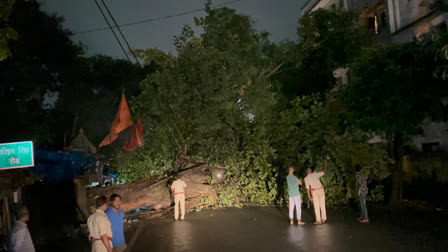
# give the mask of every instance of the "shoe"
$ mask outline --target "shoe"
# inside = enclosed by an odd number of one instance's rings
[[[358,221],[361,223],[369,223],[369,220],[367,219],[363,219]]]
[[[317,221],[313,223],[316,225],[319,225],[323,223],[321,221]]]
[[[328,220],[323,220],[322,222],[324,225],[327,221]]]
[[[290,220],[290,225],[293,225],[293,220]]]
[[[306,222],[298,221],[298,225],[304,225],[305,223]]]

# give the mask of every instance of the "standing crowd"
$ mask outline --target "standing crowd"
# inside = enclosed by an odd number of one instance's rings
[[[96,211],[88,218],[87,223],[89,231],[89,241],[91,242],[92,252],[122,252],[126,250],[127,246],[125,241],[123,225],[124,217],[123,211],[121,209],[121,196],[117,194],[112,194],[109,199],[109,203],[105,196],[101,196],[96,199]]]
[[[121,196],[117,194],[110,195],[109,202],[105,196],[101,196],[96,199],[96,212],[90,216],[87,221],[89,232],[89,238],[92,248],[92,252],[123,252],[127,250],[127,245],[125,240],[123,227],[124,215],[121,209]],[[179,206],[180,208],[180,217],[183,222],[185,215],[185,193],[184,188],[187,186],[180,175],[178,179],[173,182],[171,188],[174,196],[175,208],[174,215],[176,222],[179,218]]]
[[[319,179],[326,174],[327,170],[328,161],[324,159],[324,167],[322,172],[315,172],[310,168],[306,170],[307,175],[304,179],[308,198],[313,202],[316,220],[313,224],[322,224],[327,222],[325,195],[324,187]],[[296,208],[296,214],[297,222],[300,226],[305,224],[301,219],[301,196],[299,186],[303,186],[302,180],[294,175],[294,169],[291,165],[289,168],[289,174],[286,178],[288,187],[289,199],[289,212],[290,224],[294,224],[294,208]],[[361,214],[360,218],[356,219],[361,223],[368,223],[369,221],[368,213],[366,205],[366,199],[368,191],[367,184],[368,176],[361,172],[361,166],[356,164],[356,179],[358,187],[358,195],[360,204]]]
[[[127,246],[124,234],[124,214],[121,209],[122,199],[120,195],[116,194],[112,194],[108,199],[104,196],[97,197],[95,204],[97,210],[88,218],[87,223],[89,231],[89,239],[92,248],[91,252],[123,252],[127,250]],[[297,225],[305,225],[301,218],[301,195],[299,187],[305,185],[309,200],[313,202],[316,220],[313,224],[322,224],[327,222],[326,206],[325,199],[325,188],[319,179],[327,173],[327,160],[325,160],[323,171],[319,172],[315,172],[310,168],[307,169],[304,182],[294,175],[294,169],[291,165],[289,168],[289,174],[286,178],[289,195],[289,214],[290,224],[294,224],[294,207],[296,211]],[[31,236],[26,223],[29,221],[29,210],[25,207],[20,207],[17,212],[17,220],[12,230],[10,242],[9,251],[14,252],[35,252],[35,250]],[[363,174],[359,165],[356,165],[356,179],[358,186],[358,192],[361,214],[357,220],[362,223],[368,223],[369,219],[366,204],[366,199],[368,191],[367,184],[367,175]],[[185,217],[185,189],[187,185],[180,175],[171,185],[175,203],[174,218],[177,222],[179,218],[179,209],[182,222]]]

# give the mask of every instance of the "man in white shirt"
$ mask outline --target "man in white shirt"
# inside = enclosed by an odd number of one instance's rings
[[[327,168],[327,160],[324,160],[324,170],[321,172],[313,172],[311,168],[307,168],[307,175],[304,180],[306,186],[309,199],[313,201],[316,218],[316,222],[313,224],[321,224],[326,222],[327,218],[326,213],[325,200],[325,196],[324,187],[321,182],[320,179],[321,176],[325,175]]]
[[[26,222],[30,221],[29,220],[29,210],[25,207],[21,207],[17,212],[18,218],[13,228],[11,233],[10,250],[12,252],[35,252],[35,248],[29,231]]]
[[[181,219],[183,222],[185,215],[185,193],[184,188],[187,187],[186,183],[182,180],[182,176],[178,176],[178,179],[174,181],[171,187],[172,192],[173,190],[174,195],[175,207],[175,211],[174,216],[176,221],[178,220],[179,216],[179,206],[180,204],[181,212]]]

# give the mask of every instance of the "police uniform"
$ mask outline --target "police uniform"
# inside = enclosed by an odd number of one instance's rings
[[[307,189],[311,190],[311,194],[313,198],[314,210],[315,210],[316,220],[318,222],[327,220],[326,209],[324,186],[321,184],[320,177],[326,174],[323,172],[315,172],[306,176],[304,180],[306,185]]]
[[[175,211],[174,216],[177,221],[179,217],[179,205],[181,209],[181,218],[183,221],[185,214],[185,193],[184,189],[187,185],[186,184],[183,180],[179,179],[175,181],[174,181],[171,187],[174,192],[175,207]]]
[[[97,209],[96,212],[89,217],[87,222],[90,235],[92,238],[92,252],[108,252],[106,247],[101,240],[101,236],[107,235],[111,247],[112,249],[112,235],[111,224],[106,215],[102,210]]]

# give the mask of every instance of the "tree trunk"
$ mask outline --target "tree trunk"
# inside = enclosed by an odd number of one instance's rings
[[[176,173],[180,170],[181,162],[181,157],[182,155],[179,151],[176,155],[175,163],[174,168],[174,172]]]
[[[403,180],[402,157],[402,140],[401,136],[398,132],[394,137],[393,142],[393,151],[394,159],[395,163],[392,169],[392,182],[391,191],[390,206],[398,206],[402,200],[403,190]]]
[[[170,191],[170,187],[173,180],[173,176],[170,176],[158,181],[154,178],[144,179],[138,180],[131,183],[116,185],[108,187],[99,187],[87,189],[88,195],[89,205],[93,208],[97,197],[101,195],[107,196],[116,193],[122,196],[122,202],[121,209],[125,212],[143,207],[150,207],[155,210],[170,209],[174,210],[174,208],[169,208],[173,201],[173,196]],[[213,186],[208,183],[209,173],[206,169],[207,164],[203,163],[187,168],[183,171],[180,171],[187,186],[185,189],[186,203],[185,208],[187,212],[196,207],[211,204],[206,202],[202,202],[201,199],[206,198],[209,202],[213,202],[217,200],[218,196]]]

